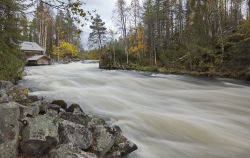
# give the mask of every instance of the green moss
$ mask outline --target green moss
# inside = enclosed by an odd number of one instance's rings
[[[65,101],[63,100],[55,100],[51,103],[57,105],[66,110],[67,109],[67,105]]]

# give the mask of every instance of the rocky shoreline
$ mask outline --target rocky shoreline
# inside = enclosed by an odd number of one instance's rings
[[[101,118],[84,113],[84,112],[78,104],[73,104],[69,106],[62,100],[56,100],[51,102],[45,99],[34,96],[29,96],[29,92],[27,88],[17,85],[15,85],[7,81],[0,81],[0,158],[118,158],[125,157],[133,151],[137,150],[137,146],[126,138],[119,127],[111,125]]]

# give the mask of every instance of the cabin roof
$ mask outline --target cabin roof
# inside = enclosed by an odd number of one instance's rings
[[[48,59],[50,58],[45,55],[35,55],[35,56],[28,58],[27,61],[36,61],[44,57],[46,57]]]
[[[36,51],[40,51],[44,52],[44,49],[35,42],[29,42],[25,41],[21,43],[21,50]]]

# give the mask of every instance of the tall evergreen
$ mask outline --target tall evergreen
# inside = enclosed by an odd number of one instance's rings
[[[18,1],[14,0],[2,0],[0,3],[0,57],[0,80],[12,80],[18,78],[20,75],[23,63],[20,57],[19,44],[22,38],[21,34],[20,25],[20,19],[21,15],[22,7]]]

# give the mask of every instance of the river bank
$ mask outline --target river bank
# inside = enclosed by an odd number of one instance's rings
[[[25,158],[32,157],[61,158],[65,157],[70,158],[80,158],[84,157],[89,158],[99,158],[97,157],[111,158],[115,157],[117,158],[125,156],[137,149],[137,146],[126,138],[122,133],[120,127],[107,122],[101,118],[90,114],[86,114],[78,104],[73,104],[68,106],[66,102],[62,100],[57,100],[51,101],[47,99],[33,95],[29,95],[29,90],[23,86],[15,85],[7,81],[0,81],[0,158]]]
[[[119,126],[122,130],[124,135],[138,145],[138,150],[130,154],[128,158],[227,158],[249,158],[250,140],[249,125],[250,115],[250,87],[248,82],[236,80],[205,77],[194,77],[186,75],[162,75],[162,74],[131,71],[107,70],[100,69],[98,64],[79,63],[66,64],[36,67],[26,67],[27,74],[19,84],[30,88],[30,95],[44,96],[52,100],[60,98],[71,104],[77,102],[87,113],[94,114]]]
[[[166,74],[185,75],[198,76],[211,77],[228,78],[241,80],[245,80],[250,81],[250,67],[249,70],[240,69],[236,70],[232,69],[232,71],[225,71],[220,70],[216,71],[204,71],[206,72],[191,71],[173,68],[160,67],[152,66],[141,66],[133,64],[127,65],[115,65],[111,64],[113,65],[100,65],[100,69],[113,70],[133,70],[146,72],[159,73]]]

